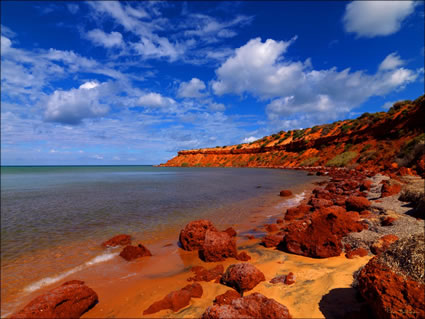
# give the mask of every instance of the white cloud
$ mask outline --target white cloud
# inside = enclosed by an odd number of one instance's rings
[[[406,17],[413,13],[416,2],[414,1],[402,0],[404,1],[354,1],[348,4],[343,19],[344,27],[346,32],[356,33],[360,37],[367,37],[384,36],[392,34],[396,32],[401,28],[401,24]]]
[[[250,143],[255,141],[259,139],[258,138],[253,136],[249,136],[251,137],[247,137],[242,140],[241,143]]]
[[[116,47],[120,47],[124,44],[123,39],[121,33],[117,32],[106,33],[99,29],[95,29],[90,31],[87,33],[88,40],[89,38],[94,44],[98,46],[102,46],[108,48]]]
[[[68,91],[56,90],[47,98],[47,106],[44,114],[46,121],[62,123],[63,124],[75,125],[80,124],[83,119],[101,117],[107,114],[109,109],[108,105],[101,103],[100,99],[101,95],[98,84],[94,82],[86,82],[77,89],[72,89]]]
[[[140,97],[138,102],[141,106],[148,107],[164,107],[171,106],[175,104],[175,101],[172,99],[167,97],[163,97],[161,94],[155,93],[152,92]]]
[[[388,70],[392,70],[401,66],[405,64],[405,63],[396,52],[394,52],[390,54],[380,63],[379,70],[383,71]]]
[[[206,93],[201,91],[205,90],[206,87],[204,82],[197,78],[193,78],[188,82],[182,82],[178,90],[178,96],[188,98],[197,98],[205,96]]]

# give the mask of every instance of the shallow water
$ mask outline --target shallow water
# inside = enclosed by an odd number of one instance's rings
[[[117,251],[103,251],[99,244],[117,233],[127,233],[143,243],[151,243],[167,237],[169,233],[176,233],[187,221],[203,218],[209,218],[220,227],[231,225],[249,217],[255,208],[269,201],[270,194],[277,194],[281,188],[294,188],[314,180],[301,171],[242,168],[169,168],[145,166],[79,166],[75,167],[1,167],[1,216],[2,304],[9,302],[17,296],[34,291],[45,285],[58,281],[71,273],[83,270],[115,256]]]

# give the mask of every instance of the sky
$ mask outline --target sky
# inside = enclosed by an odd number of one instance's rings
[[[327,1],[216,2],[176,1],[117,2],[111,1],[46,2],[36,1],[1,1],[1,165],[130,165],[162,163],[175,156],[178,150],[229,145],[252,141],[279,131],[303,128],[358,116],[365,112],[386,111],[395,101],[416,98],[424,93],[424,1]]]

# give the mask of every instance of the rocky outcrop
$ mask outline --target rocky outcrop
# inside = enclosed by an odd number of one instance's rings
[[[183,249],[191,251],[201,249],[204,243],[205,237],[207,230],[214,231],[218,231],[211,222],[207,220],[197,220],[189,223],[180,231],[179,241]]]
[[[279,319],[291,318],[289,311],[285,306],[272,299],[266,297],[259,293],[253,293],[253,294],[237,299],[233,299],[230,304],[218,305],[219,304],[208,307],[202,315],[202,319],[248,318],[256,318]]]
[[[189,305],[191,298],[198,298],[202,297],[203,291],[202,286],[198,283],[193,283],[195,284],[188,285],[181,289],[170,293],[161,300],[154,303],[147,309],[143,312],[143,315],[147,315],[155,313],[165,309],[169,309],[175,312]]]
[[[152,256],[151,252],[144,246],[140,244],[137,246],[130,246],[132,245],[127,246],[121,251],[120,256],[126,260],[129,261],[142,257],[148,256]]]
[[[121,235],[117,235],[106,241],[102,243],[102,246],[107,247],[123,246],[130,245],[131,243],[131,236],[129,235],[123,234],[119,234]]]
[[[199,257],[203,260],[209,262],[213,262],[222,261],[227,258],[232,257],[236,258],[237,254],[236,243],[234,238],[229,236],[229,234],[225,232],[219,232],[215,231],[207,230],[205,234],[205,238],[202,247],[199,251]]]
[[[419,234],[399,240],[391,245],[389,249],[370,260],[357,276],[357,285],[361,294],[369,304],[378,318],[425,318],[425,297],[424,293],[425,289],[424,261],[425,245],[424,234]]]
[[[245,291],[251,290],[261,282],[265,281],[265,277],[263,273],[251,264],[247,263],[242,263],[238,264],[233,264],[228,267],[221,280],[222,283],[237,290],[238,292],[242,293]]]
[[[74,281],[69,281],[58,287],[34,299],[21,310],[10,317],[11,318],[80,318],[85,312],[93,307],[98,301],[98,296],[92,289],[85,285],[83,281],[73,280]]]

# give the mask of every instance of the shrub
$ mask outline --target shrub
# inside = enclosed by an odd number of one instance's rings
[[[317,162],[320,158],[318,157],[313,157],[305,159],[300,163],[300,166],[311,166]]]
[[[348,151],[337,155],[326,163],[326,166],[334,166],[341,167],[345,166],[356,157],[357,157],[358,153],[354,151]]]
[[[181,165],[181,167],[187,167],[190,165],[186,162],[183,162]]]
[[[396,162],[397,162],[399,166],[410,166],[410,165],[415,159],[420,157],[421,155],[425,153],[425,133],[422,133],[422,134],[406,142],[398,154]]]
[[[364,145],[364,146],[361,151],[362,152],[364,152],[370,149],[372,146],[371,144],[368,144]]]
[[[237,149],[241,149],[243,145],[241,144],[240,143],[237,147]]]

